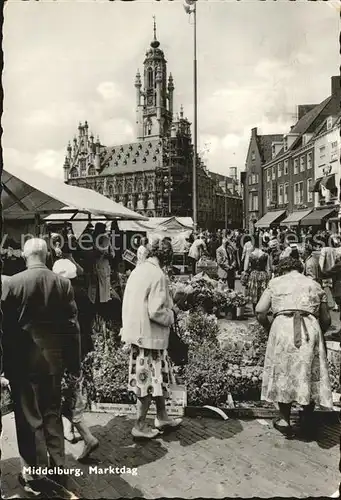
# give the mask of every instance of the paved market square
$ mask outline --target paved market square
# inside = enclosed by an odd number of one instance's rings
[[[320,423],[316,441],[308,443],[296,440],[286,440],[274,430],[270,420],[248,420],[197,418],[185,418],[182,427],[176,432],[145,443],[134,442],[130,433],[133,423],[130,418],[101,413],[86,413],[86,420],[93,433],[100,441],[100,447],[89,464],[81,465],[76,460],[83,444],[66,445],[66,467],[80,469],[83,474],[79,477],[71,476],[70,485],[80,498],[146,498],[175,497],[190,498],[257,497],[266,498],[277,496],[301,498],[333,495],[339,480],[338,466],[339,454],[339,423]],[[3,417],[2,462],[2,479],[5,496],[23,493],[18,485],[19,459],[16,441],[13,414]],[[137,474],[89,474],[97,466],[99,470],[112,466],[129,469],[137,468]]]

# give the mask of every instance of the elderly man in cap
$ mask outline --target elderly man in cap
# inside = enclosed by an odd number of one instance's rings
[[[80,338],[76,304],[72,287],[69,280],[57,275],[46,267],[47,247],[45,240],[33,238],[25,243],[23,253],[27,266],[26,270],[13,276],[3,286],[2,304],[4,316],[3,328],[4,372],[10,383],[14,405],[14,409],[18,446],[22,464],[22,471],[18,478],[25,491],[35,494],[46,494],[55,488],[52,479],[65,485],[64,466],[65,455],[63,430],[61,414],[61,380],[65,368],[77,379],[80,375]],[[47,475],[41,473],[40,467],[53,467],[53,471]]]

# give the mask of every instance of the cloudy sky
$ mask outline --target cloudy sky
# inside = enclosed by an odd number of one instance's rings
[[[3,135],[4,163],[39,170],[51,176],[63,177],[62,165],[68,141],[73,139],[80,121],[88,120],[90,128],[108,146],[135,140],[135,94],[134,81],[137,68],[142,69],[145,52],[152,38],[153,14],[157,20],[157,34],[175,81],[175,108],[183,104],[185,114],[192,122],[193,112],[193,29],[180,1],[116,2],[89,0],[81,2],[75,0],[28,2],[9,0],[5,8],[4,36],[5,68],[3,76],[4,94]],[[295,122],[296,104],[319,103],[330,94],[330,76],[338,74],[339,52],[339,16],[334,2],[240,1],[198,0],[198,115],[199,149],[203,151],[209,169],[227,174],[231,165],[243,169],[251,128],[257,126],[261,133],[283,133]]]

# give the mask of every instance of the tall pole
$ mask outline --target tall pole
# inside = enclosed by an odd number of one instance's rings
[[[227,182],[227,178],[225,176],[225,200],[224,198],[225,204],[225,229],[227,229],[228,223],[228,218],[227,195],[227,190],[228,186]]]
[[[192,191],[193,217],[194,229],[195,232],[197,229],[197,146],[198,148],[197,141],[198,136],[197,131],[197,43],[196,20],[196,1],[193,7],[194,31],[194,59],[193,63],[194,81],[193,80],[194,88],[194,137],[193,160],[193,173],[192,178],[193,182]]]

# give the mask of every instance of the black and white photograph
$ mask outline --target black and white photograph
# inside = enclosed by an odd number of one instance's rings
[[[0,333],[2,357],[0,365],[1,415],[0,498],[92,499],[141,498],[340,498],[341,490],[341,352],[341,144],[340,1],[278,0],[3,0],[1,223],[0,269],[1,281]]]

